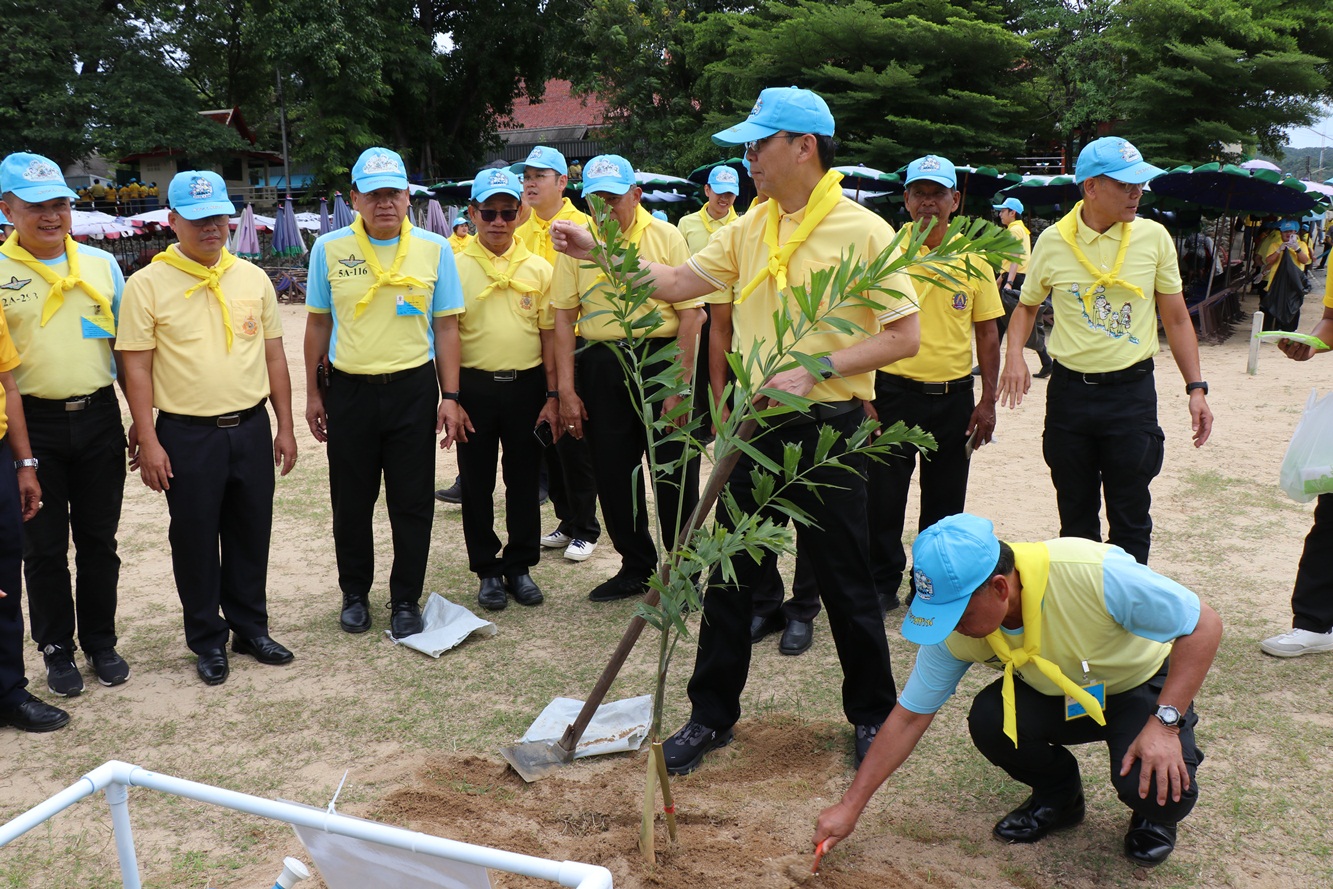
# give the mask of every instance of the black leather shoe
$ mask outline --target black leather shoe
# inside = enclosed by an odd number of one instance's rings
[[[663,753],[668,773],[674,775],[685,775],[697,769],[708,752],[731,743],[734,738],[733,730],[729,728],[719,731],[691,720],[663,743]]]
[[[226,651],[221,648],[208,650],[198,655],[198,661],[196,667],[199,677],[208,685],[219,685],[225,682],[229,674],[229,665]]]
[[[591,591],[588,597],[591,602],[606,602],[641,596],[646,592],[646,583],[644,579],[625,575],[617,574],[601,584]]]
[[[780,614],[775,613],[767,616],[756,616],[752,618],[751,627],[751,643],[756,644],[771,634],[779,632],[785,629],[785,623]]]
[[[779,651],[785,655],[799,655],[808,650],[812,643],[812,621],[789,620],[779,642]]]
[[[1053,805],[1036,801],[1035,796],[1030,796],[1021,806],[1007,814],[995,826],[993,832],[998,839],[1013,843],[1031,843],[1040,840],[1052,831],[1072,827],[1082,822],[1085,814],[1084,796],[1081,790],[1073,798]]]
[[[478,599],[480,605],[488,610],[495,611],[503,610],[508,605],[507,591],[503,579],[499,577],[481,578]]]
[[[67,712],[44,702],[29,693],[26,700],[16,705],[0,708],[0,725],[14,727],[27,732],[40,733],[54,731],[63,727],[69,722],[70,718]]]
[[[545,598],[541,590],[528,573],[506,577],[506,581],[509,591],[520,605],[529,606],[541,605]]]
[[[423,623],[420,608],[416,601],[395,601],[389,604],[392,610],[391,621],[391,632],[394,637],[399,639],[418,634],[423,631]]]
[[[880,594],[879,599],[881,610],[885,615],[897,609],[902,605],[896,592],[888,594]]]
[[[437,490],[434,495],[436,500],[444,503],[455,504],[462,504],[462,491],[460,478],[456,478],[453,485],[448,488]]]
[[[232,651],[239,654],[247,654],[252,656],[262,664],[273,665],[284,665],[291,662],[294,657],[292,652],[266,635],[262,635],[249,639],[245,639],[238,636],[233,638]]]
[[[345,632],[356,634],[368,631],[372,625],[369,609],[368,597],[344,594],[343,601],[343,606],[340,616],[340,626]]]
[[[1173,851],[1177,836],[1177,824],[1153,822],[1134,814],[1131,818],[1129,829],[1125,836],[1124,849],[1126,857],[1143,867],[1154,867],[1165,861]]]
[[[1037,373],[1032,376],[1036,379],[1045,379],[1051,376],[1053,369],[1051,365],[1048,365],[1041,368]]]

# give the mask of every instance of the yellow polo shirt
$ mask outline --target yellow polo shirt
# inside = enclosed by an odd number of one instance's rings
[[[733,206],[728,208],[727,214],[721,219],[714,219],[709,213],[707,204],[698,211],[681,218],[676,226],[685,239],[691,254],[698,253],[708,242],[712,236],[724,226],[739,218]]]
[[[12,340],[5,318],[4,312],[0,309],[0,373],[12,371],[19,366],[20,360],[18,352]],[[4,439],[8,429],[8,420],[6,408],[6,393],[4,387],[0,385],[0,439]]]
[[[1018,263],[1017,274],[1026,274],[1028,270],[1028,265],[1032,249],[1031,234],[1022,219],[1016,219],[1006,227],[1008,232],[1018,240],[1022,248],[1022,258]],[[1002,268],[1002,273],[1007,274],[1010,263],[1006,262]]]
[[[380,286],[360,316],[355,309],[374,281],[350,226],[322,235],[311,248],[306,303],[308,312],[332,314],[334,326],[328,355],[335,369],[351,374],[385,374],[418,367],[435,357],[432,318],[461,313],[465,307],[453,253],[444,237],[417,227],[410,229],[411,242],[400,273],[420,282],[423,286],[397,284]],[[390,270],[400,239],[369,240],[382,269]]]
[[[1327,308],[1333,308],[1333,274],[1331,274],[1326,277],[1326,290],[1323,301],[1323,306]]]
[[[1279,238],[1268,242],[1261,255],[1265,262],[1274,253],[1283,254],[1290,252],[1290,256],[1282,255],[1269,269],[1265,277],[1265,286],[1270,286],[1282,263],[1290,260],[1298,270],[1304,270],[1307,264],[1303,264],[1296,258],[1301,249],[1309,250],[1298,237],[1296,251],[1286,251],[1285,242]]]
[[[191,416],[213,416],[250,408],[270,394],[265,341],[282,337],[275,291],[265,271],[245,260],[239,259],[222,274],[221,285],[229,309],[233,342],[228,352],[223,316],[216,294],[205,285],[186,298],[185,291],[200,283],[200,278],[162,262],[152,263],[131,276],[126,284],[116,348],[123,351],[154,351],[152,369],[154,406],[161,410]]]
[[[920,314],[921,345],[917,355],[902,359],[881,369],[888,373],[922,382],[945,382],[970,377],[973,365],[973,328],[975,323],[1004,316],[1004,308],[989,264],[980,255],[966,254],[946,264],[953,282],[935,272],[919,269],[930,280],[912,279]],[[909,238],[912,223],[903,226]],[[919,256],[930,252],[923,244]]]
[[[789,285],[807,285],[814,271],[836,267],[842,254],[850,252],[854,259],[867,262],[876,257],[894,241],[894,230],[885,220],[844,196],[794,252],[788,267]],[[732,284],[747,285],[768,263],[768,249],[763,240],[768,212],[751,212],[720,230],[704,248],[687,262],[691,269],[723,293],[730,302]],[[812,356],[838,351],[877,333],[882,326],[918,311],[911,279],[899,272],[882,283],[902,296],[877,294],[882,310],[857,306],[842,307],[835,315],[856,325],[861,332],[843,333],[827,325],[798,340],[799,350]],[[743,301],[733,307],[734,340],[744,353],[757,348],[765,359],[773,351],[776,338],[774,312],[797,313],[796,305],[789,294],[780,294],[773,279],[769,276]],[[829,402],[874,398],[874,371],[817,383],[808,397],[816,401]],[[805,217],[806,208],[780,216],[778,244],[785,244]]]
[[[461,366],[486,371],[525,370],[542,364],[540,329],[550,329],[549,294],[553,270],[549,263],[515,239],[504,255],[494,255],[479,241],[475,241],[456,258],[465,301],[465,311],[459,322],[461,346]],[[536,292],[524,292],[511,286],[490,288],[494,282],[482,266],[479,256],[489,261],[494,271],[504,278],[535,288]]]
[[[551,288],[551,304],[556,309],[580,309],[579,332],[587,340],[615,340],[624,338],[623,328],[612,313],[611,293],[600,270],[594,266],[561,254],[556,261]],[[669,223],[653,218],[641,205],[637,210],[635,222],[625,237],[638,245],[640,262],[654,262],[670,266],[682,265],[689,257],[688,248],[678,230]],[[704,300],[698,299],[673,304],[651,299],[635,315],[636,319],[647,315],[655,309],[661,317],[661,323],[646,334],[651,338],[675,337],[679,329],[678,311],[702,306]]]
[[[591,217],[576,208],[568,197],[562,199],[561,207],[550,220],[542,220],[534,208],[527,218],[515,231],[515,238],[523,242],[528,249],[555,266],[557,254],[552,244],[549,231],[552,222],[556,220],[567,220],[586,227],[591,221]]]
[[[20,365],[14,372],[15,382],[23,395],[59,400],[88,395],[113,383],[115,374],[112,352],[115,326],[104,319],[93,321],[103,310],[81,286],[63,292],[64,301],[43,327],[40,319],[52,286],[24,262],[0,253],[0,304],[7,316],[13,340],[20,357]],[[119,310],[124,278],[112,254],[79,243],[78,254],[81,276],[112,304],[113,321]],[[41,263],[61,278],[69,273],[68,260],[63,257]]]
[[[452,252],[456,255],[462,252],[470,241],[474,239],[474,236],[470,234],[459,235],[451,234],[448,239]]]
[[[1082,266],[1060,232],[1060,223],[1043,230],[1033,251],[1021,296],[1023,305],[1038,306],[1050,293],[1054,312],[1054,326],[1048,345],[1050,356],[1071,370],[1087,374],[1123,370],[1159,352],[1155,293],[1175,294],[1183,289],[1172,235],[1158,222],[1137,218],[1132,223],[1112,225],[1105,233],[1098,233],[1077,218],[1076,239],[1089,262],[1099,270],[1113,269],[1126,229],[1131,241],[1119,276],[1141,288],[1144,299],[1117,283],[1109,291],[1100,286],[1094,295],[1091,312],[1086,308],[1083,297],[1095,276]],[[1069,213],[1079,213],[1079,204]]]

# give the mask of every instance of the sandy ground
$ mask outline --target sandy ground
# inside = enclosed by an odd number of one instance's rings
[[[510,609],[496,618],[502,633],[431,661],[392,646],[381,634],[388,612],[377,612],[376,632],[352,639],[338,632],[324,460],[303,422],[297,422],[302,462],[279,487],[270,579],[273,634],[299,654],[290,668],[270,669],[237,656],[227,685],[204,688],[184,647],[169,563],[165,504],[131,476],[122,527],[121,650],[135,667],[130,683],[113,690],[94,687],[66,704],[75,721],[49,737],[0,731],[0,820],[14,817],[108,758],[264,796],[324,806],[348,773],[339,811],[526,853],[605,864],[621,886],[788,886],[807,863],[811,824],[820,809],[836,800],[851,778],[847,728],[837,706],[838,663],[821,617],[813,650],[799,659],[757,650],[736,745],[714,755],[702,771],[675,783],[682,840],[670,848],[659,824],[660,864],[646,868],[635,849],[644,773],[643,754],[579,764],[535,785],[524,785],[496,755],[555,694],[583,697],[618,636],[631,608],[594,609],[582,595],[617,566],[608,542],[582,566],[547,555],[534,574],[549,594],[541,610]],[[876,797],[855,836],[832,854],[816,884],[830,887],[1179,885],[1302,886],[1330,883],[1330,721],[1325,709],[1330,666],[1314,657],[1286,663],[1260,656],[1256,641],[1289,626],[1289,594],[1311,508],[1288,502],[1276,489],[1277,468],[1310,388],[1333,390],[1333,358],[1294,364],[1266,345],[1257,377],[1246,374],[1248,320],[1234,336],[1201,348],[1217,428],[1205,449],[1191,447],[1186,396],[1166,347],[1157,360],[1161,423],[1167,433],[1166,467],[1154,486],[1154,567],[1199,591],[1222,615],[1229,629],[1215,678],[1200,696],[1207,790],[1170,864],[1152,874],[1132,869],[1118,856],[1125,812],[1106,787],[1092,787],[1087,825],[1033,847],[1002,847],[988,836],[994,820],[1022,799],[1021,790],[981,762],[967,743],[963,704],[953,703],[915,760]],[[304,854],[290,832],[281,826],[135,790],[131,799],[146,886],[270,886],[284,854]],[[1001,410],[996,442],[975,457],[968,507],[993,519],[1007,540],[1043,539],[1058,533],[1053,491],[1041,456],[1042,382],[1017,411]],[[108,820],[101,801],[90,800],[0,852],[0,886],[119,886]],[[475,608],[456,509],[438,510],[430,587]],[[283,307],[300,417],[302,308]],[[612,696],[647,692],[649,657],[637,650]],[[669,722],[686,716],[683,688],[691,658],[686,651],[671,676]],[[887,623],[900,684],[910,667],[911,649],[899,636],[900,610]],[[1081,753],[1090,787],[1104,774],[1104,753]],[[40,654],[28,650],[33,689],[48,700]],[[445,485],[454,477],[453,454],[441,453],[438,476]],[[536,886],[536,882],[495,874],[496,887]],[[1304,314],[1307,330],[1321,311],[1313,295]]]

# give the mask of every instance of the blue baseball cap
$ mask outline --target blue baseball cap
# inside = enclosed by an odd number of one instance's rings
[[[468,226],[469,224],[468,220],[465,216],[460,214],[454,220],[451,226],[451,229],[461,226]]]
[[[480,204],[495,194],[506,194],[521,200],[522,184],[514,173],[507,168],[489,168],[478,171],[473,181],[470,199]]]
[[[405,164],[398,153],[384,147],[372,147],[362,152],[352,169],[352,182],[359,193],[364,194],[383,188],[408,189],[408,182]]]
[[[1300,230],[1300,224],[1294,220],[1282,220],[1278,225],[1278,229],[1283,232],[1296,231]]]
[[[653,210],[650,215],[654,218],[666,222],[670,221],[667,214],[661,210]]]
[[[974,592],[990,579],[999,559],[1000,547],[991,521],[964,513],[947,517],[919,533],[913,545],[913,581],[915,596],[902,625],[902,634],[909,641],[919,645],[932,645],[942,641],[955,629]]]
[[[739,176],[733,168],[722,163],[711,170],[706,185],[718,194],[728,193],[739,196]]]
[[[62,197],[77,199],[77,194],[67,186],[60,168],[52,161],[44,156],[27,153],[14,153],[7,156],[0,165],[0,193],[12,193],[28,203],[39,203]]]
[[[551,169],[561,175],[568,175],[568,165],[566,159],[561,152],[553,148],[539,145],[532,150],[524,161],[510,165],[509,170],[515,174],[521,176],[525,168],[530,166],[536,168]]]
[[[1080,183],[1094,176],[1105,176],[1127,184],[1142,184],[1163,173],[1162,169],[1145,162],[1139,150],[1127,140],[1117,137],[1103,137],[1087,144],[1080,152],[1075,169],[1075,182]]]
[[[607,154],[593,157],[585,167],[582,188],[583,195],[598,192],[602,192],[617,195],[624,195],[637,184],[632,166],[626,159],[618,155]]]
[[[168,203],[171,209],[188,220],[197,220],[225,214],[230,216],[238,212],[229,197],[225,183],[219,174],[207,170],[182,171],[173,177],[168,187]]]
[[[907,168],[903,185],[910,185],[913,181],[923,180],[936,183],[951,189],[956,189],[957,181],[956,170],[954,164],[946,158],[934,155],[928,155],[910,162]]]
[[[1024,206],[1022,202],[1016,198],[1009,197],[999,204],[994,205],[993,209],[997,210],[1007,209],[1019,215],[1024,214]]]
[[[835,129],[834,119],[825,100],[814,92],[793,86],[789,88],[768,88],[763,90],[746,120],[714,135],[712,140],[719,145],[739,145],[771,136],[780,131],[833,136]]]

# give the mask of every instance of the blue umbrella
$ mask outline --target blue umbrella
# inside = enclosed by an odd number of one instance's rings
[[[318,235],[326,234],[332,230],[332,223],[326,198],[320,197],[319,224]]]
[[[306,253],[306,248],[297,226],[291,197],[289,195],[279,208],[275,225],[272,245],[274,254],[281,256],[299,256]]]
[[[1293,216],[1307,213],[1317,204],[1319,195],[1307,193],[1305,186],[1295,179],[1267,169],[1252,170],[1228,164],[1210,163],[1192,169],[1187,165],[1173,169],[1153,179],[1150,186],[1153,193],[1159,197],[1196,205],[1230,214],[1248,213]]]
[[[355,215],[344,200],[341,192],[336,192],[334,202],[332,213],[332,225],[335,230],[352,225]]]

